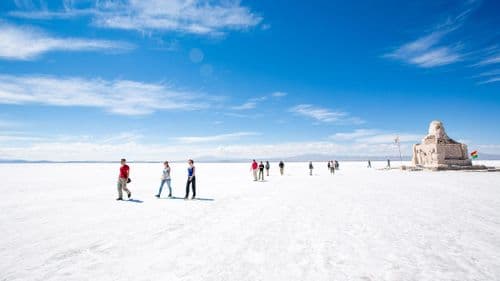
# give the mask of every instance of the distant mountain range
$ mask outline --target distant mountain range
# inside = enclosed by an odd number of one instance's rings
[[[365,161],[369,160],[374,161],[385,161],[388,159],[395,161],[401,160],[399,156],[390,156],[386,157],[382,156],[336,156],[324,154],[304,154],[295,156],[281,158],[271,157],[266,159],[264,158],[255,158],[259,161],[269,161],[274,162],[283,161],[287,162],[324,161],[334,160],[343,161]],[[0,163],[75,163],[116,163],[119,161],[95,161],[91,160],[85,161],[61,161],[39,160],[9,159],[0,159]],[[253,159],[239,158],[235,158],[225,159],[214,156],[203,156],[195,159],[196,162],[215,163],[231,163],[248,162]],[[500,155],[486,154],[480,154],[480,157],[476,160],[500,160]],[[143,161],[131,161],[135,163],[157,163],[163,160],[145,160]],[[411,156],[403,156],[403,161],[411,161]],[[185,160],[170,161],[173,162],[184,162]]]

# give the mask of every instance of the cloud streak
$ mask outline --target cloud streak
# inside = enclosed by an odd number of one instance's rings
[[[175,138],[176,141],[180,143],[195,144],[207,143],[220,142],[224,142],[238,140],[244,137],[255,136],[261,135],[259,133],[253,132],[235,132],[237,133],[222,134],[218,135],[204,136],[193,136],[181,137]]]
[[[422,139],[423,136],[418,134],[414,134],[395,132],[385,132],[380,130],[372,129],[358,129],[351,132],[336,133],[329,138],[336,141],[347,142],[353,142],[363,144],[393,144],[397,136],[401,143],[410,142],[417,142]]]
[[[74,78],[62,78],[47,76],[22,76],[0,75],[0,104],[34,104],[56,106],[76,106],[100,108],[112,114],[127,115],[143,115],[150,114],[156,111],[173,110],[196,110],[207,107],[209,103],[206,98],[203,102],[203,95],[175,90],[163,84],[157,84],[126,80],[113,80]]]
[[[134,47],[130,44],[122,42],[81,38],[61,38],[52,36],[34,28],[28,27],[22,27],[0,22],[0,59],[17,60],[32,60],[45,53],[57,51],[118,51],[129,50]]]
[[[236,106],[231,107],[231,109],[236,110],[248,110],[256,108],[257,103],[255,102],[246,102],[246,103]]]
[[[326,123],[349,124],[361,124],[365,122],[357,117],[352,117],[347,113],[340,111],[336,111],[320,107],[315,106],[308,104],[299,104],[299,105],[292,107],[289,111],[298,115],[302,116],[321,122]]]
[[[419,38],[414,41],[404,44],[395,50],[383,56],[385,57],[401,61],[424,68],[429,68],[447,65],[450,64],[455,63],[463,59],[458,47],[440,45],[441,38],[448,32],[442,31],[436,31],[428,35],[420,38]]]
[[[204,35],[220,35],[230,30],[243,30],[256,26],[262,21],[262,17],[254,13],[247,7],[240,5],[240,1],[233,0],[225,1],[185,0],[143,0],[139,1],[133,0],[102,0],[98,1],[89,1],[85,7],[80,6],[76,7],[66,0],[64,5],[58,12],[45,9],[28,9],[11,12],[11,16],[26,18],[48,19],[53,18],[65,18],[88,15],[92,16],[94,25],[105,28],[146,31],[168,31]]]

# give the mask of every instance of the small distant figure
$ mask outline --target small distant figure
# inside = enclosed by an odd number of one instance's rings
[[[339,170],[339,163],[336,159],[334,162],[335,169],[338,170]]]
[[[264,181],[264,170],[265,166],[262,161],[261,161],[259,165],[259,169],[258,178],[259,180]]]
[[[331,161],[329,161],[329,166],[330,172],[333,176],[335,173],[335,165],[333,160]]]
[[[387,159],[387,168],[391,168],[391,163],[390,159]]]
[[[254,179],[254,181],[258,181],[257,174],[258,168],[258,164],[255,159],[252,162],[250,170],[252,171]]]
[[[172,196],[171,180],[170,173],[171,169],[168,161],[166,161],[162,164],[164,164],[164,167],[161,179],[161,185],[160,185],[158,193],[155,197],[160,198],[164,184],[167,183],[167,186],[169,190],[169,194],[168,197],[171,198]]]
[[[312,162],[309,162],[309,164],[310,176],[314,175],[313,174],[313,171],[314,167]]]
[[[193,194],[191,200],[195,199],[196,195],[196,183],[195,170],[194,161],[191,159],[189,159],[188,162],[188,177],[186,185],[186,194],[184,198],[186,201],[189,197],[189,188],[191,184]]]
[[[331,167],[331,161],[328,161],[327,168],[328,166],[328,170],[330,173]]]
[[[121,159],[120,163],[121,163],[120,171],[117,186],[118,194],[118,198],[115,200],[123,200],[123,194],[122,190],[126,192],[127,192],[128,197],[130,200],[131,196],[131,191],[127,188],[127,184],[129,181],[130,172],[130,168],[126,163],[126,159]]]
[[[265,167],[267,176],[269,177],[270,164],[269,161],[266,161]]]
[[[280,161],[279,164],[280,173],[283,177],[284,173],[284,169],[285,165],[283,161]]]
[[[371,162],[369,159],[368,162],[367,168],[372,168]]]

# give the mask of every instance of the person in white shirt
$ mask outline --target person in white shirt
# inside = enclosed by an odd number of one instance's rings
[[[171,169],[167,160],[164,163],[164,167],[161,179],[161,184],[159,188],[159,191],[157,195],[154,195],[159,199],[164,185],[166,182],[169,190],[169,194],[168,197],[171,198],[172,196],[171,180],[170,173]]]

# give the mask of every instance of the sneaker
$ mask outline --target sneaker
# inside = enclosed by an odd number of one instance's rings
[[[185,198],[184,196],[184,200],[188,200],[188,199],[187,195]]]
[[[120,197],[115,200],[119,201],[124,200]]]
[[[195,200],[195,199],[194,195],[191,199],[191,200]]]
[[[168,198],[172,198],[172,194],[170,194],[169,193]]]
[[[160,198],[160,195],[155,195],[155,197]]]
[[[131,192],[128,193],[128,197],[130,200],[131,196]]]

